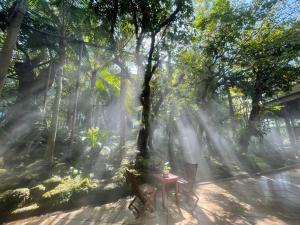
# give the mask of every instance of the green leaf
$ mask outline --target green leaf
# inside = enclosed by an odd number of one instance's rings
[[[96,84],[95,82],[96,88],[98,88],[100,90],[105,90],[105,86],[102,80],[96,80]]]
[[[101,73],[103,80],[104,80],[113,88],[114,92],[117,96],[120,95],[120,78],[116,75],[109,72],[108,69],[105,69],[101,71]]]

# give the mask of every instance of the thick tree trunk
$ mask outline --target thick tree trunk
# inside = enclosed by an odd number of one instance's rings
[[[252,107],[248,121],[247,127],[246,127],[245,131],[241,134],[240,139],[240,145],[242,152],[247,152],[248,150],[249,145],[251,137],[253,136],[257,136],[258,132],[258,127],[257,127],[259,120],[259,116],[261,109],[261,107],[258,100],[253,99],[252,102]]]
[[[254,70],[253,73],[257,74],[256,75],[255,80],[254,91],[252,95],[252,98],[251,109],[249,117],[246,128],[241,134],[240,138],[239,139],[240,148],[241,152],[245,152],[244,153],[248,151],[249,144],[252,136],[256,136],[258,137],[260,136],[259,131],[260,115],[262,108],[261,104],[260,104],[262,97],[263,83],[264,75],[259,72]]]
[[[82,58],[83,44],[81,44],[81,48],[80,52],[78,68],[76,80],[75,90],[74,97],[74,106],[72,114],[72,118],[71,129],[70,141],[71,145],[72,145],[74,138],[74,137],[76,126],[78,106],[79,90],[80,81],[81,65]]]
[[[141,101],[143,110],[142,111],[142,127],[139,132],[138,139],[138,146],[140,153],[143,158],[147,158],[148,156],[148,145],[150,129],[150,125],[149,121],[150,115],[150,95],[151,91],[150,86],[150,81],[145,81],[144,84],[143,90],[141,96]]]
[[[148,60],[144,76],[143,88],[142,91],[140,98],[141,103],[142,107],[142,126],[139,132],[137,145],[140,152],[140,154],[143,158],[147,158],[148,156],[148,148],[150,129],[150,121],[151,99],[151,90],[150,83],[153,73],[154,73],[152,65],[155,46],[155,35],[154,32],[151,36],[151,45],[150,50],[148,56]]]
[[[55,146],[57,130],[59,114],[60,105],[62,89],[62,84],[63,68],[65,61],[66,56],[64,40],[61,40],[59,46],[60,51],[59,54],[59,65],[58,70],[59,70],[56,75],[56,89],[55,100],[54,100],[52,116],[50,128],[49,132],[46,156],[46,161],[47,159],[51,167],[53,166],[53,158]]]
[[[7,29],[7,33],[0,56],[0,96],[1,96],[9,66],[11,61],[13,50],[15,46],[17,41],[17,37],[25,14],[27,10],[27,1],[25,0],[18,0],[20,1],[16,1],[16,4],[15,8],[10,16],[9,21],[9,25]]]
[[[250,140],[252,136],[258,136],[259,134],[259,130],[258,126],[260,121],[260,115],[262,107],[261,107],[260,103],[262,96],[262,91],[261,93],[262,87],[261,78],[258,74],[256,77],[256,81],[254,93],[252,97],[252,109],[251,109],[246,129],[244,131],[241,135],[239,141],[241,149],[241,152],[247,152],[248,150]]]

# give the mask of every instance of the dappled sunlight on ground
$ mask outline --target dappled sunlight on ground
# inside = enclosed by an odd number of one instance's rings
[[[282,172],[275,174],[252,178],[211,183],[197,185],[195,188],[196,195],[200,198],[193,212],[191,211],[193,204],[191,201],[187,202],[185,196],[181,193],[179,207],[175,203],[174,194],[170,190],[166,209],[162,209],[160,193],[158,193],[157,206],[155,213],[147,213],[141,217],[136,219],[132,212],[127,207],[132,198],[122,199],[116,202],[96,207],[83,207],[77,210],[66,212],[59,212],[8,223],[7,225],[35,225],[90,224],[131,224],[162,225],[166,224],[187,225],[199,224],[204,225],[216,224],[219,225],[230,225],[234,224],[241,225],[295,225],[300,224],[300,188],[298,184],[300,183],[300,169],[294,169],[294,170]]]

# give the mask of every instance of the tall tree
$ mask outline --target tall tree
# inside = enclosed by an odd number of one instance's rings
[[[51,167],[53,166],[53,158],[55,146],[57,131],[59,114],[61,97],[62,89],[62,84],[63,68],[65,61],[66,58],[65,41],[66,40],[62,39],[59,44],[60,48],[59,55],[59,65],[58,70],[56,74],[56,89],[55,98],[52,111],[52,115],[47,145],[46,158],[49,162]],[[62,37],[64,37],[65,33],[64,34],[64,29],[63,27]]]
[[[148,154],[149,138],[151,126],[150,122],[151,104],[151,87],[150,85],[152,77],[159,65],[160,61],[159,55],[160,55],[159,43],[163,41],[167,30],[176,19],[184,21],[184,18],[189,15],[191,8],[191,1],[177,1],[173,2],[171,1],[165,4],[165,8],[161,6],[160,2],[145,2],[143,1],[139,3],[135,3],[134,8],[136,11],[133,13],[135,29],[137,45],[137,48],[144,34],[149,39],[150,46],[147,52],[145,66],[143,73],[143,77],[142,92],[140,96],[140,100],[142,107],[142,117],[141,121],[142,126],[139,131],[137,144],[140,154],[143,158],[147,158]],[[141,66],[138,58],[136,61],[138,63],[137,68]],[[140,55],[136,53],[136,57],[140,57]],[[175,3],[175,7],[171,6]],[[166,14],[167,11],[170,14]],[[175,31],[173,35],[176,35]]]
[[[6,36],[0,55],[0,96],[1,96],[4,85],[5,79],[7,75],[13,52],[14,47],[15,47],[22,22],[25,14],[27,10],[27,0],[17,0],[15,3],[13,8],[9,16],[9,21],[8,19],[9,24],[7,28],[7,32]]]
[[[76,74],[75,92],[74,94],[73,105],[72,116],[71,129],[70,142],[71,146],[73,143],[76,126],[77,117],[78,111],[78,104],[79,92],[80,78],[82,62],[83,44],[84,43],[81,43],[80,48],[80,53],[78,61],[78,70]]]

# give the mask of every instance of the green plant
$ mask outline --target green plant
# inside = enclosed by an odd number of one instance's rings
[[[116,171],[114,177],[112,178],[114,182],[120,186],[121,186],[126,183],[126,170],[130,170],[132,172],[137,176],[140,175],[137,170],[134,169],[134,164],[128,160],[127,159],[123,159],[120,166]]]
[[[50,190],[54,188],[61,183],[62,179],[62,178],[58,176],[54,176],[44,181],[42,184],[46,189],[46,190]]]
[[[19,207],[22,207],[29,198],[30,194],[30,190],[27,188],[20,188],[18,189],[12,190],[8,190],[3,193],[0,194],[0,211],[2,212],[7,211],[11,211]]]
[[[171,168],[169,162],[165,162],[163,165],[163,166],[162,170],[163,174],[168,174],[170,172]]]
[[[94,148],[96,145],[98,140],[99,132],[99,128],[97,127],[93,128],[89,128],[87,132],[87,138],[90,142],[92,147]]]
[[[50,207],[54,207],[60,205],[64,205],[69,203],[76,199],[76,198],[89,192],[97,188],[98,184],[96,180],[88,178],[82,178],[79,176],[74,177],[76,178],[72,178],[71,176],[67,176],[63,178],[61,183],[53,189],[48,191],[42,195],[41,202],[40,202],[43,206]]]

